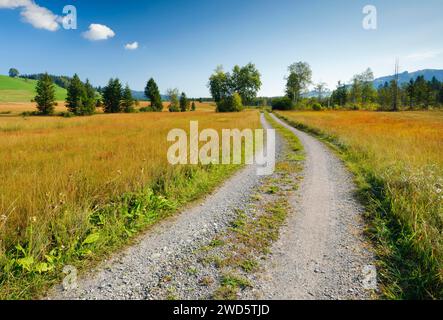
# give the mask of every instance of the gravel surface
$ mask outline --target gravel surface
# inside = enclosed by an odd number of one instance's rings
[[[273,245],[271,258],[266,262],[263,273],[255,287],[255,298],[274,299],[370,299],[372,291],[366,289],[376,289],[376,279],[369,271],[374,270],[374,258],[369,245],[363,234],[365,226],[362,218],[363,208],[354,198],[354,186],[352,177],[339,159],[323,144],[309,135],[293,128],[273,115],[274,119],[297,135],[304,146],[306,154],[304,177],[299,190],[290,200],[294,211],[288,216],[287,225],[282,229],[280,239]]]
[[[322,144],[313,138],[290,127],[303,143],[307,156],[301,187],[289,200],[293,210],[289,212],[287,225],[283,227],[281,237],[272,248],[270,258],[262,264],[261,272],[253,275],[253,287],[242,294],[242,299],[365,299],[370,297],[370,292],[362,288],[365,267],[373,265],[373,257],[362,234],[364,224],[361,218],[362,208],[354,199],[352,178],[339,160]],[[66,291],[61,285],[54,287],[46,299],[124,300],[129,299],[209,299],[218,285],[218,271],[213,265],[201,263],[199,251],[218,235],[226,231],[241,210],[248,211],[251,206],[251,198],[264,181],[256,175],[256,165],[249,165],[239,171],[219,188],[200,203],[154,226],[133,245],[79,279],[77,288]],[[277,156],[282,154],[281,140],[277,135]],[[263,127],[269,126],[262,115]]]

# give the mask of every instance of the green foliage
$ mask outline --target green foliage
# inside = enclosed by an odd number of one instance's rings
[[[169,106],[169,112],[180,112],[180,108],[179,95],[179,90],[175,88],[176,89],[168,89],[167,91],[167,95],[169,98],[170,103]]]
[[[331,100],[333,105],[338,105],[336,106],[344,107],[346,104],[348,100],[348,91],[345,84],[342,84],[339,80],[336,91],[334,90],[331,96]]]
[[[180,107],[180,111],[183,112],[189,111],[189,102],[187,98],[185,93],[183,91],[180,97],[180,103],[179,101]]]
[[[276,98],[272,99],[272,109],[275,110],[289,110],[294,109],[294,105],[292,101],[289,97],[285,96],[287,97]]]
[[[77,115],[90,115],[95,112],[96,104],[96,95],[95,90],[90,83],[88,79],[85,84],[81,81],[77,74],[75,74],[67,89],[66,107],[67,107],[70,113]]]
[[[114,79],[110,79],[107,86],[103,90],[103,99],[104,109],[105,113],[117,113],[121,111],[122,90],[122,86],[118,78]]]
[[[295,104],[299,101],[302,92],[307,89],[308,86],[311,82],[312,76],[312,72],[311,68],[309,64],[305,62],[300,62],[292,64],[288,68],[289,74],[287,78],[286,90],[286,94],[289,99]]]
[[[243,106],[241,96],[237,93],[235,93],[231,96],[229,96],[224,98],[220,101],[217,104],[217,112],[238,112],[242,110],[243,110]]]
[[[19,75],[19,71],[15,68],[10,68],[8,73],[9,75],[9,77],[14,78],[18,77]]]
[[[145,95],[149,100],[151,103],[151,107],[152,111],[160,112],[163,110],[163,106],[160,93],[157,85],[153,78],[151,78],[148,82],[145,89]]]
[[[55,87],[50,77],[46,74],[37,82],[36,89],[37,94],[34,99],[37,104],[37,108],[40,113],[44,115],[49,115],[54,113],[55,99]]]
[[[241,67],[237,65],[233,68],[232,74],[230,77],[230,87],[233,92],[237,92],[240,96],[244,104],[248,105],[252,104],[262,84],[261,80],[261,76],[254,64],[250,63],[245,66]]]
[[[131,113],[135,112],[134,103],[134,101],[131,90],[127,84],[123,92],[122,100],[121,105],[123,112],[127,113]]]
[[[220,112],[233,112],[243,110],[243,103],[253,103],[254,100],[261,86],[261,76],[254,64],[250,63],[243,67],[237,66],[233,67],[232,75],[224,72],[222,67],[218,66],[214,73],[210,77],[208,85],[212,96],[217,105],[217,110]],[[239,99],[235,96],[236,94],[241,98]]]
[[[316,102],[312,105],[312,109],[315,111],[319,111],[323,110],[322,105],[320,103]]]
[[[191,111],[196,111],[196,105],[194,101],[193,100],[191,107]]]
[[[220,102],[224,98],[231,95],[230,78],[229,74],[224,72],[222,66],[218,66],[215,71],[211,76],[208,84],[211,94],[211,95],[216,103]]]

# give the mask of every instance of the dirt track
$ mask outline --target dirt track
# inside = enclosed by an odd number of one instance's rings
[[[303,181],[297,194],[290,200],[293,210],[282,233],[279,241],[274,245],[272,257],[268,261],[255,293],[261,298],[272,299],[370,299],[370,292],[363,287],[375,287],[375,279],[367,274],[373,267],[374,259],[369,249],[369,245],[363,234],[364,226],[362,219],[363,209],[353,196],[354,186],[351,176],[340,160],[322,143],[305,133],[295,129],[273,115],[274,119],[297,135],[305,148],[306,158]]]

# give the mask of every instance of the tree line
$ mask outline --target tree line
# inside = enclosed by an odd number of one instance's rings
[[[357,110],[361,109],[372,110],[392,111],[437,108],[443,106],[443,83],[434,77],[431,81],[426,81],[423,75],[411,80],[407,83],[400,84],[396,75],[390,82],[386,82],[377,88],[374,87],[374,74],[370,68],[361,73],[354,75],[349,85],[339,81],[336,88],[331,95],[326,95],[326,83],[319,83],[314,85],[315,97],[308,97],[304,96],[309,86],[313,84],[312,79],[312,70],[307,62],[297,62],[288,67],[288,74],[286,78],[286,96],[261,100],[260,104],[271,104],[273,108],[281,110],[304,109],[320,110],[325,109],[348,109]]]
[[[374,77],[371,69],[367,69],[364,73],[354,76],[351,86],[349,86],[339,83],[336,89],[332,92],[331,101],[333,107],[390,111],[397,111],[401,109],[409,110],[437,108],[443,106],[443,82],[441,82],[434,77],[430,81],[426,81],[424,76],[419,76],[415,79],[412,79],[407,83],[400,84],[396,78],[381,85],[377,89],[373,85]]]
[[[111,78],[106,86],[102,88],[96,89],[92,86],[88,79],[83,83],[76,73],[66,86],[67,94],[65,104],[69,112],[63,115],[72,115],[83,116],[95,114],[97,108],[103,108],[104,113],[130,113],[137,112],[135,107],[140,103],[133,98],[132,92],[129,85],[123,86],[118,78]],[[54,114],[56,104],[55,97],[55,87],[53,77],[46,73],[40,76],[37,82],[36,89],[36,95],[34,100],[37,104],[38,114],[46,115],[50,115]],[[162,112],[164,108],[159,89],[155,81],[151,78],[147,83],[144,91],[146,98],[150,101],[150,105],[139,109],[140,112]],[[178,89],[169,89],[168,94],[170,102],[169,107],[169,112],[183,112],[196,110],[196,105],[194,101],[190,101],[183,91],[180,95]]]

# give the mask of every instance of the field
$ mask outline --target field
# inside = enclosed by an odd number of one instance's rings
[[[181,166],[173,167],[167,164],[167,150],[171,144],[166,141],[167,133],[174,128],[182,128],[189,131],[189,120],[198,120],[201,128],[209,127],[219,130],[223,128],[256,128],[260,126],[258,112],[250,111],[234,114],[216,114],[212,106],[197,105],[199,111],[183,113],[144,113],[107,115],[103,114],[81,118],[41,117],[0,117],[0,270],[1,298],[29,297],[53,280],[52,271],[64,263],[74,263],[98,255],[124,242],[134,234],[162,217],[162,211],[166,216],[182,205],[209,191],[235,170],[236,166],[203,166],[193,167]]]
[[[367,202],[369,218],[372,222],[372,233],[378,244],[378,254],[381,258],[381,276],[385,282],[384,293],[388,298],[443,298],[443,156],[443,112],[417,112],[389,113],[340,111],[334,112],[291,112],[277,112],[282,117],[290,121],[292,125],[321,137],[336,147],[356,174],[361,193]]]
[[[29,112],[36,111],[36,104],[31,102],[0,102],[0,117],[15,116],[22,114],[24,112]],[[203,103],[195,102],[197,110],[200,111],[213,112],[215,109],[215,105],[208,103]],[[57,113],[66,112],[65,101],[58,101],[54,111]],[[146,101],[139,101],[139,106],[135,108],[137,109],[148,106],[150,103]],[[164,102],[164,112],[168,112],[168,108],[169,102]],[[101,109],[97,109],[97,113],[103,113]]]
[[[17,78],[11,78],[7,76],[0,75],[0,103],[7,102],[30,102],[35,96],[35,88],[37,81],[33,80]],[[66,97],[66,90],[58,86],[55,86],[56,90],[56,100],[64,100]]]

